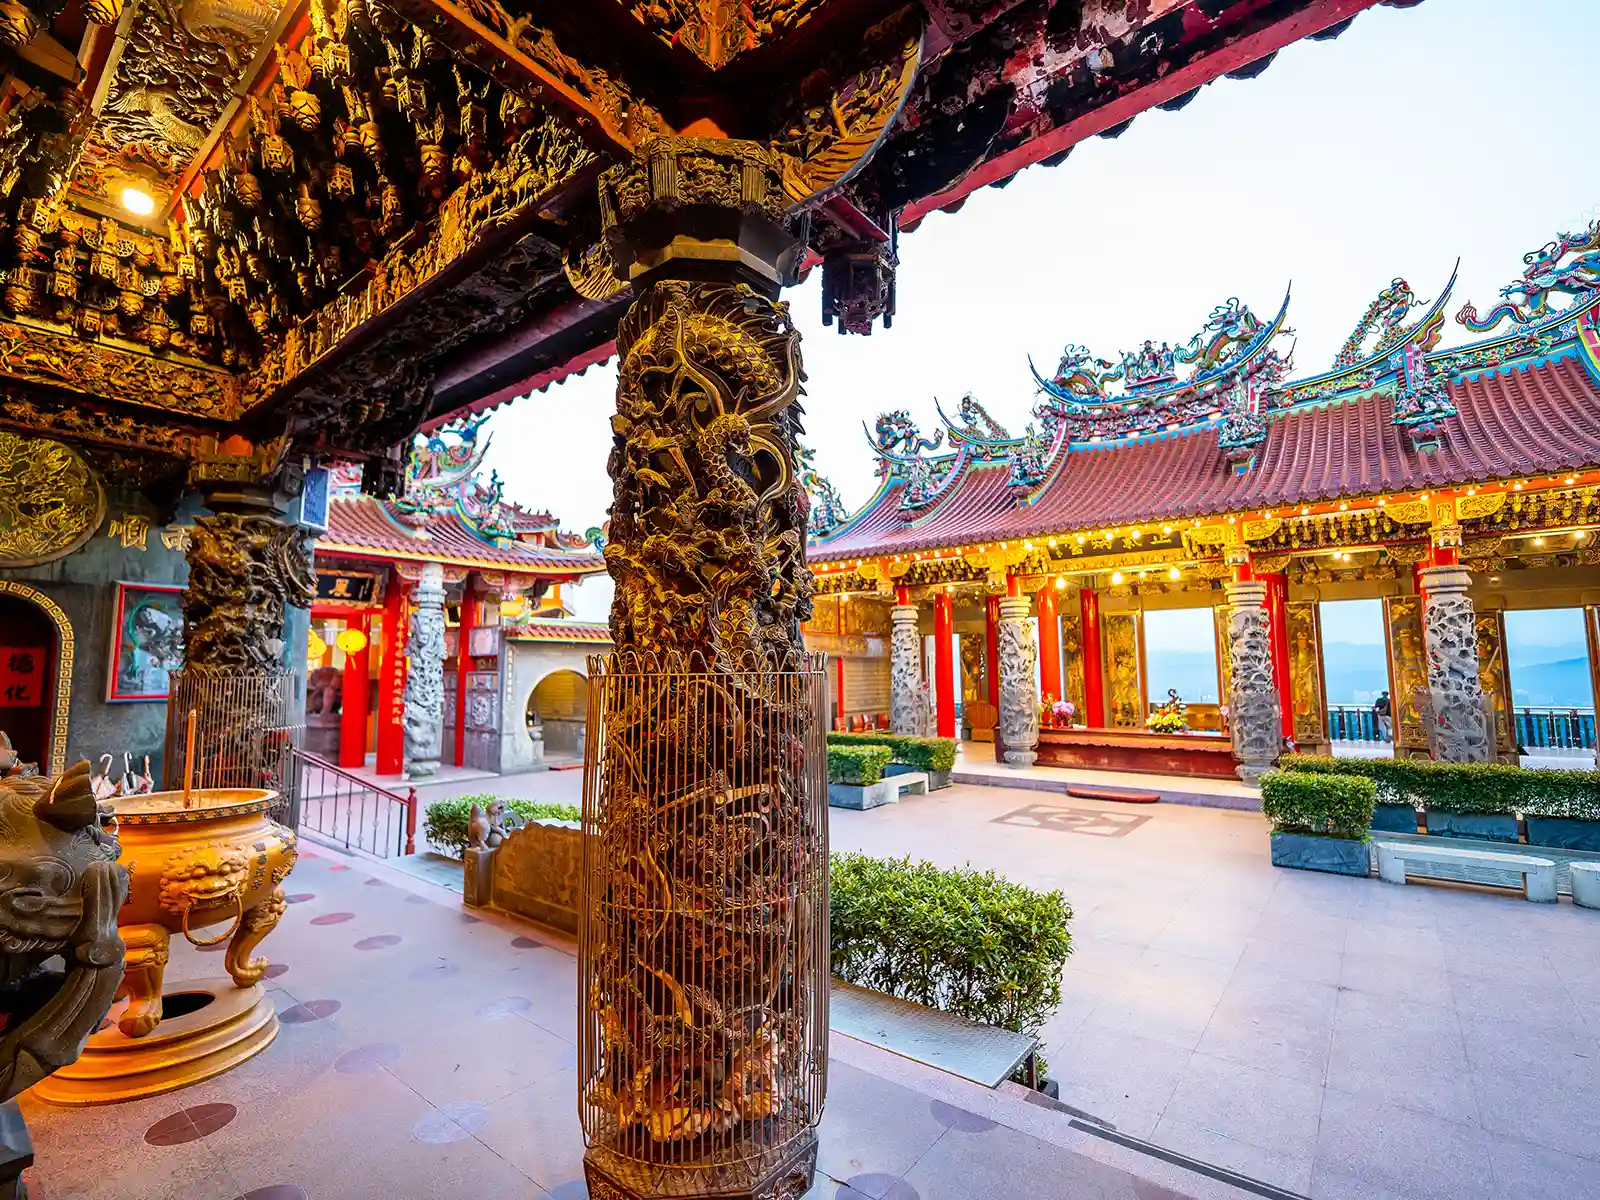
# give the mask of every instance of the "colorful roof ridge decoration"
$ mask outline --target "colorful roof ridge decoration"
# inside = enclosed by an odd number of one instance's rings
[[[588,539],[562,532],[549,513],[532,513],[504,501],[503,485],[495,471],[484,480],[480,469],[491,439],[478,437],[488,417],[480,415],[457,426],[417,436],[405,471],[403,492],[394,500],[382,500],[360,493],[360,468],[340,467],[333,472],[327,531],[317,539],[318,550],[382,558],[428,561],[575,578],[605,570],[603,557],[589,548]]]
[[[520,640],[551,642],[581,642],[608,643],[612,641],[609,625],[602,623],[586,622],[568,619],[555,619],[524,616],[502,622],[507,636]]]
[[[1436,350],[1457,271],[1430,303],[1397,277],[1368,306],[1327,372],[1283,382],[1289,363],[1271,345],[1286,330],[1287,297],[1272,322],[1261,322],[1237,299],[1217,307],[1199,335],[1177,348],[1151,340],[1116,364],[1070,345],[1050,380],[1033,373],[1044,396],[1035,412],[1044,431],[1011,438],[975,401],[962,406],[959,426],[934,402],[946,431],[924,439],[907,410],[888,413],[877,422],[879,489],[862,509],[814,536],[809,558],[818,562],[989,544],[1017,539],[1357,499],[1600,468],[1600,221],[1582,235],[1566,235],[1527,256],[1524,278],[1501,291],[1509,300],[1480,322],[1469,303],[1457,319],[1470,328],[1513,327],[1495,337],[1445,350]],[[1571,300],[1557,311],[1550,302],[1555,294]],[[947,434],[954,453],[938,453]]]

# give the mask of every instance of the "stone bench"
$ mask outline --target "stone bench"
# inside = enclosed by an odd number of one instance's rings
[[[1573,901],[1577,905],[1589,908],[1600,909],[1600,863],[1587,863],[1573,862],[1569,864]]]
[[[1514,853],[1460,849],[1416,843],[1377,842],[1376,846],[1380,878],[1388,883],[1406,884],[1407,864],[1446,864],[1461,867],[1473,866],[1522,874],[1524,895],[1529,901],[1553,903],[1557,900],[1555,862],[1549,859]]]
[[[830,782],[828,786],[828,798],[830,806],[860,810],[870,809],[885,804],[898,802],[903,794],[926,795],[929,789],[929,776],[922,772],[907,772],[900,774],[883,776],[876,784],[864,785]]]
[[[1037,1042],[1026,1035],[977,1023],[967,1019],[834,979],[831,985],[829,1016],[831,1029],[850,1037],[994,1089],[1017,1068],[1037,1052]]]

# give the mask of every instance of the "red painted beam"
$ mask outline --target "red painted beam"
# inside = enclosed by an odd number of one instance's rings
[[[1113,99],[1070,122],[979,165],[949,190],[913,202],[902,211],[899,226],[908,233],[914,223],[928,214],[958,202],[977,189],[1005,179],[1030,166],[1223,75],[1246,66],[1290,44],[1346,20],[1375,5],[1382,0],[1314,0],[1303,9],[1266,28],[1245,35],[1147,85]]]

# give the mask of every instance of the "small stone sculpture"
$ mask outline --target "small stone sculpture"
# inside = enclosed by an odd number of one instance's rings
[[[481,805],[473,804],[469,816],[467,849],[487,849],[490,832],[489,820]]]
[[[89,763],[84,760],[59,777],[33,776],[0,779],[0,918],[0,1099],[9,1099],[52,1072],[74,1061],[109,1009],[123,977],[124,944],[118,933],[117,916],[129,892],[129,874],[117,861],[121,848],[108,827],[115,819],[91,792]],[[59,956],[62,968],[47,965]]]
[[[522,826],[522,819],[503,801],[497,799],[491,803],[486,814],[489,830],[486,837],[487,848],[496,848],[505,841],[509,834]]]

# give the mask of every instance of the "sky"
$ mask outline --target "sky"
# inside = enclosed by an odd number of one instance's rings
[[[1293,283],[1294,375],[1326,370],[1368,302],[1397,275],[1430,302],[1462,259],[1450,314],[1470,299],[1483,313],[1522,268],[1521,255],[1600,216],[1600,159],[1586,124],[1600,105],[1600,72],[1592,68],[1600,0],[1428,0],[1413,9],[1369,9],[1336,41],[1294,43],[1254,80],[1218,80],[1177,113],[1146,112],[1119,139],[1084,142],[1058,167],[1030,167],[1003,189],[980,189],[958,214],[935,213],[901,240],[895,327],[848,338],[820,325],[820,271],[786,295],[804,337],[807,444],[852,511],[872,493],[874,460],[861,426],[883,411],[907,408],[926,431],[939,427],[932,400],[951,406],[969,391],[1015,434],[1027,424],[1035,398],[1027,358],[1047,372],[1070,341],[1109,359],[1149,338],[1186,343],[1216,305],[1236,295],[1266,320]],[[616,375],[614,362],[502,408],[492,417],[488,465],[500,470],[510,500],[556,513],[566,527],[580,532],[603,521],[612,490],[605,468]],[[601,578],[571,596],[580,617],[604,619],[610,584]],[[1445,345],[1473,336],[1450,320]]]

